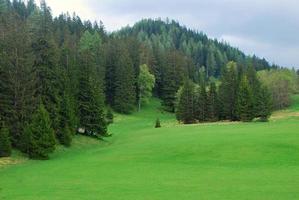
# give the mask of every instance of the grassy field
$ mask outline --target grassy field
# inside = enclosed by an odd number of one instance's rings
[[[109,128],[114,137],[109,138],[102,142],[83,137],[76,137],[73,147],[69,149],[59,148],[49,161],[36,161],[22,160],[17,164],[13,164],[19,160],[19,155],[15,156],[9,160],[0,159],[0,200],[84,200],[100,199],[105,200],[166,200],[170,199],[187,200],[291,200],[299,199],[299,116],[299,97],[295,96],[293,107],[288,110],[274,113],[270,123],[223,123],[192,125],[186,126],[177,124],[173,115],[160,112],[158,102],[154,101],[141,112],[130,116],[116,116],[116,123]],[[156,117],[160,117],[163,127],[159,129],[153,129]]]

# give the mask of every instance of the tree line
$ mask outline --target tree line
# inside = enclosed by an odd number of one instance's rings
[[[215,122],[221,120],[240,121],[249,122],[256,118],[260,118],[261,121],[267,121],[270,116],[273,109],[272,104],[272,98],[269,89],[261,83],[254,68],[250,66],[246,68],[238,68],[236,62],[229,62],[223,70],[219,84],[212,81],[208,83],[202,74],[200,84],[195,84],[191,79],[186,79],[183,85],[180,89],[177,95],[176,116],[178,120],[186,124],[198,122]]]

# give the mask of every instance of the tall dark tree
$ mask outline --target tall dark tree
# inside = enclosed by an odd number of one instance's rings
[[[257,105],[256,110],[258,111],[257,116],[258,117],[260,117],[261,121],[265,121],[264,122],[268,121],[268,120],[271,115],[273,106],[272,102],[272,98],[271,94],[266,86],[262,86],[259,91],[259,92],[257,100],[258,103],[255,105]]]
[[[96,72],[97,67],[95,50],[97,47],[93,44],[98,44],[100,41],[97,36],[92,34],[87,30],[82,37],[80,41],[80,59],[81,61],[80,66],[80,74],[78,90],[79,90],[78,97],[78,109],[80,122],[80,126],[86,130],[85,134],[92,135],[106,135],[107,131],[107,124],[105,119],[104,106],[104,97],[102,88],[100,83],[95,79],[94,75]]]
[[[44,0],[41,0],[41,9],[35,11],[31,18],[31,24],[30,24],[32,35],[32,48],[34,55],[34,63],[33,67],[37,77],[37,96],[40,102],[45,105],[45,107],[50,114],[50,116],[53,128],[56,130],[58,129],[59,117],[58,113],[59,107],[59,91],[61,88],[61,78],[58,72],[58,61],[57,48],[52,34],[53,30],[52,17],[50,9],[47,5]]]
[[[219,104],[217,90],[215,82],[212,82],[210,85],[207,97],[207,120],[210,121],[217,121],[219,116],[218,109],[219,111]]]
[[[177,102],[176,117],[177,119],[185,124],[190,124],[195,122],[196,118],[195,119],[195,115],[196,99],[195,86],[193,82],[190,80],[186,80],[180,91],[179,90],[177,99],[178,98]]]
[[[223,70],[221,80],[221,84],[219,88],[220,113],[220,117],[221,119],[232,120],[237,120],[238,118],[236,107],[237,107],[237,99],[239,83],[238,76],[237,68],[237,64],[234,62],[229,62],[225,68]]]
[[[198,88],[197,91],[197,95],[196,110],[196,114],[198,121],[203,122],[207,120],[207,110],[208,112],[207,96],[206,85],[204,81]]]
[[[254,104],[252,90],[249,84],[248,80],[246,76],[243,76],[242,80],[241,80],[238,92],[237,105],[237,110],[238,116],[241,121],[248,122],[253,120],[255,116],[254,113]]]
[[[133,65],[129,55],[127,49],[123,47],[122,51],[117,61],[116,71],[115,78],[115,96],[113,108],[118,112],[128,114],[132,112],[136,106],[136,81],[133,68]]]

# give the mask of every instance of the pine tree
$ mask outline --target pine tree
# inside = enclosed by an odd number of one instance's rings
[[[71,114],[70,107],[69,98],[65,93],[62,97],[62,101],[60,102],[59,115],[59,123],[58,130],[56,136],[60,143],[60,144],[64,145],[68,147],[71,145],[72,140],[72,136],[70,126],[72,117],[71,116],[72,112]]]
[[[123,48],[121,53],[118,58],[116,71],[115,78],[115,90],[114,103],[113,107],[115,111],[122,113],[127,114],[131,113],[134,109],[136,104],[136,90],[135,86],[136,80],[134,77],[134,74],[132,62],[126,49],[127,48]]]
[[[237,106],[237,110],[238,116],[241,121],[248,122],[253,120],[254,118],[254,105],[253,100],[252,91],[249,85],[248,80],[246,76],[244,76],[241,81],[240,84],[238,92]]]
[[[24,145],[23,150],[28,154],[30,158],[35,159],[47,159],[49,158],[49,154],[52,153],[55,149],[55,143],[56,145],[54,131],[51,125],[51,122],[49,114],[43,105],[41,104],[36,112],[33,117],[31,123],[26,126],[23,136]]]
[[[238,77],[237,64],[234,62],[229,62],[225,68],[223,70],[221,80],[221,84],[219,88],[219,99],[220,105],[219,103],[220,113],[220,117],[221,119],[232,120],[236,120],[238,119],[236,107],[237,107],[237,99],[239,83]]]
[[[207,100],[207,120],[213,122],[218,120],[218,103],[218,98],[216,85],[213,81],[210,85]]]
[[[0,157],[9,157],[11,155],[12,151],[11,143],[10,138],[9,129],[4,126],[3,125],[0,129]]]
[[[266,86],[262,86],[259,92],[258,97],[257,105],[256,110],[258,110],[258,113],[257,117],[260,117],[261,121],[266,122],[267,122],[272,113],[272,98],[271,94]]]
[[[82,37],[80,41],[80,59],[81,61],[77,100],[78,102],[78,112],[79,116],[80,126],[86,130],[86,134],[92,136],[99,136],[107,134],[107,123],[105,119],[104,106],[104,98],[103,91],[101,85],[94,75],[96,74],[97,64],[95,57],[96,56],[95,52],[96,46],[94,46],[94,42],[99,42],[94,35],[87,31],[86,31]]]
[[[55,131],[57,131],[59,122],[59,91],[63,89],[61,89],[61,84],[62,78],[58,70],[58,50],[52,34],[53,30],[52,17],[50,9],[47,5],[44,0],[41,0],[41,9],[34,12],[30,18],[30,25],[32,36],[32,48],[34,55],[34,63],[33,67],[37,77],[37,90],[36,95],[39,99],[39,103],[43,104],[50,115],[51,123]]]
[[[196,98],[195,91],[195,87],[192,81],[190,80],[186,80],[178,95],[178,101],[176,111],[176,116],[178,120],[183,122],[185,124],[190,124],[195,122],[195,108]]]
[[[204,82],[198,87],[197,92],[196,108],[195,109],[196,117],[199,122],[203,122],[207,120],[207,108],[208,110],[207,103],[207,97],[206,86]]]

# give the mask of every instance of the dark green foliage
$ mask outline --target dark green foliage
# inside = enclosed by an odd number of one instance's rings
[[[94,44],[93,41],[97,41],[100,42],[100,40],[96,34],[92,34],[86,30],[80,41],[80,72],[77,101],[78,101],[78,111],[80,123],[80,126],[86,130],[86,134],[91,136],[106,135],[107,131],[107,124],[105,119],[104,106],[104,97],[103,92],[101,86],[101,82],[97,80],[95,76],[98,65],[96,61],[96,51],[99,47]]]
[[[114,117],[112,109],[109,107],[107,110],[106,114],[106,118],[107,124],[112,124],[114,121]]]
[[[219,115],[219,111],[218,113],[219,108],[219,104],[217,90],[216,85],[213,81],[210,85],[209,90],[207,97],[207,120],[210,121],[218,121]]]
[[[10,156],[12,152],[12,148],[10,138],[9,129],[4,126],[0,127],[0,157],[6,157]]]
[[[62,98],[62,100],[60,104],[59,115],[60,119],[59,120],[59,127],[56,136],[60,143],[61,144],[67,146],[71,146],[72,136],[71,132],[72,130],[70,127],[71,122],[72,118],[72,113],[70,109],[70,105],[69,98],[65,93]]]
[[[159,118],[157,118],[155,124],[155,128],[161,128],[161,123]]]
[[[196,104],[197,105],[196,110],[196,118],[199,122],[203,122],[206,121],[207,117],[208,106],[207,103],[207,97],[206,86],[204,82],[198,87],[197,93],[197,97]]]
[[[184,53],[184,55],[191,57],[194,62],[195,66],[205,66],[206,71],[208,76],[220,77],[221,69],[228,61],[233,61],[238,63],[238,65],[244,65],[248,62],[253,65],[254,68],[258,70],[269,69],[270,65],[265,59],[261,59],[255,56],[247,56],[242,52],[236,48],[231,47],[227,43],[223,43],[213,39],[209,39],[204,33],[191,30],[182,26],[177,21],[163,21],[160,19],[152,20],[154,19],[144,19],[137,23],[132,27],[127,27],[114,34],[120,37],[135,37],[141,42],[150,47],[158,47],[159,49],[166,50],[172,49],[179,50]],[[155,74],[156,78],[157,74]]]
[[[258,117],[264,122],[268,121],[269,117],[271,116],[272,110],[272,98],[271,94],[266,86],[262,86],[259,92],[257,100],[257,105],[256,109],[258,112],[257,118]]]
[[[31,123],[28,124],[25,129],[23,137],[23,141],[25,141],[25,143],[23,149],[29,156],[30,158],[37,159],[47,159],[49,158],[49,154],[53,152],[55,149],[55,143],[56,145],[54,131],[51,125],[51,122],[50,117],[47,111],[43,105],[41,104],[36,112],[33,117]]]
[[[123,48],[121,53],[119,56],[116,67],[115,78],[115,92],[113,108],[118,112],[122,113],[127,114],[131,113],[134,109],[136,105],[136,80],[134,74],[133,66],[132,61],[129,56],[128,51],[124,48]]]
[[[185,58],[180,52],[176,51],[170,51],[166,53],[165,62],[162,69],[162,75],[163,75],[161,83],[162,84],[161,89],[161,97],[163,101],[162,104],[166,110],[170,112],[174,112],[175,110],[175,106],[176,94],[180,86],[183,84],[184,78],[187,74],[187,67],[188,63],[187,63]]]
[[[244,76],[241,81],[240,84],[238,92],[237,106],[237,110],[238,116],[240,120],[245,122],[249,122],[253,120],[255,116],[254,111],[254,102],[252,93],[252,89],[251,89],[246,76]]]
[[[194,123],[195,119],[196,94],[195,89],[194,83],[190,80],[186,80],[183,86],[179,92],[178,95],[178,101],[176,111],[176,115],[177,119],[185,124],[189,124]]]
[[[219,97],[220,105],[219,103],[220,113],[220,118],[223,119],[229,120],[233,120],[233,121],[238,119],[236,107],[237,107],[237,100],[239,84],[237,66],[238,65],[234,62],[229,62],[225,68],[224,67],[221,79],[221,84],[219,88]]]

